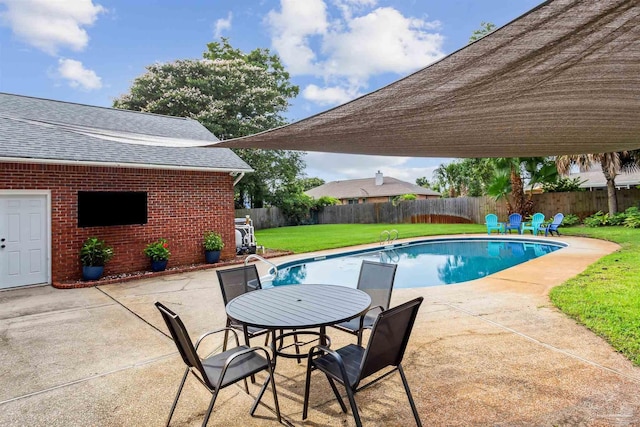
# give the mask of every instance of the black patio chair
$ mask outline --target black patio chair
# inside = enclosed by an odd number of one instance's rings
[[[159,302],[155,303],[162,316],[184,362],[187,366],[170,411],[166,426],[169,426],[182,390],[190,371],[202,385],[212,394],[212,398],[204,418],[202,426],[206,426],[212,412],[214,404],[220,390],[243,379],[245,388],[248,395],[248,389],[246,378],[264,370],[269,373],[251,409],[251,415],[253,416],[269,382],[271,383],[277,418],[280,423],[281,418],[270,356],[266,349],[259,347],[250,348],[244,345],[239,345],[237,333],[228,327],[205,333],[200,337],[194,346],[184,325],[178,315]],[[211,355],[201,359],[196,350],[205,337],[224,331],[231,331],[235,337],[236,347],[218,354]]]
[[[255,264],[216,271],[222,294],[223,299],[225,306],[233,299],[238,296],[248,292],[257,290],[262,288],[261,282]],[[226,326],[242,331],[244,335],[246,345],[249,345],[249,339],[261,335],[266,334],[265,341],[266,346],[268,343],[270,330],[249,326],[245,327],[242,325],[227,318]],[[224,349],[226,349],[226,342],[228,338],[228,331],[225,335],[225,345]]]
[[[362,335],[365,328],[370,329],[373,325],[378,314],[389,307],[395,276],[397,268],[397,264],[382,263],[364,260],[362,263],[357,288],[367,293],[371,298],[372,302],[371,307],[366,315],[332,326],[346,332],[357,335],[357,345],[362,345]]]
[[[325,346],[316,346],[310,349],[308,357],[303,413],[303,421],[307,418],[311,373],[316,368],[325,374],[334,393],[342,409],[346,413],[347,409],[336,387],[334,381],[340,382],[345,388],[357,427],[362,426],[354,395],[359,391],[372,385],[396,371],[400,374],[417,425],[421,427],[421,422],[414,402],[401,364],[417,313],[424,298],[420,297],[380,313],[374,324],[368,344],[366,348],[357,345],[351,344],[336,350],[332,350]],[[369,383],[361,386],[359,382],[389,366],[394,368]]]

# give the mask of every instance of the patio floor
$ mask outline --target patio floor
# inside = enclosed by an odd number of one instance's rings
[[[550,288],[577,274],[593,262],[618,248],[616,244],[597,240],[560,236],[570,246],[487,278],[456,285],[393,290],[392,306],[420,295],[425,297],[403,364],[424,426],[640,426],[640,371],[605,342],[555,309],[546,297]],[[153,302],[162,301],[180,313],[194,340],[204,331],[224,326],[225,314],[215,270],[202,270],[91,288],[60,290],[48,286],[2,291],[0,300],[0,426],[59,426],[82,425],[119,426],[163,426],[184,368],[171,340],[160,331],[166,331]],[[343,415],[323,375],[314,372],[309,418],[303,424],[301,417],[306,364],[279,358],[276,379],[282,414],[291,425],[354,426],[350,413]],[[398,375],[394,375],[356,395],[364,426],[412,426],[414,421]],[[221,392],[208,425],[277,425],[274,414],[261,405],[253,419],[249,414],[253,398],[234,385]],[[188,380],[172,424],[178,426],[199,426],[211,396],[193,379]],[[353,341],[354,337],[329,328],[334,348]],[[262,402],[274,405],[268,391]],[[262,336],[252,341],[252,345],[264,344]],[[255,397],[259,385],[251,385],[250,392]],[[296,257],[290,256],[274,260],[279,263]]]

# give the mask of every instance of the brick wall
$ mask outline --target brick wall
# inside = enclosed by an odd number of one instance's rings
[[[233,202],[233,178],[228,173],[75,166],[7,163],[0,163],[0,189],[17,190],[51,190],[52,281],[59,282],[81,278],[79,251],[85,238],[95,236],[105,240],[107,244],[114,247],[115,255],[105,268],[106,275],[145,270],[149,270],[149,261],[142,252],[147,243],[162,237],[168,239],[172,254],[168,266],[186,265],[203,262],[202,238],[205,231],[212,230],[221,233],[225,246],[221,258],[228,259],[235,255],[234,207]],[[77,191],[144,191],[148,193],[148,224],[102,227],[77,228]]]

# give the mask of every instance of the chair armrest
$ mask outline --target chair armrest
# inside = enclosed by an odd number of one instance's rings
[[[238,351],[231,355],[226,359],[220,374],[216,388],[219,390],[221,387],[224,377],[229,366],[235,359],[239,357],[248,353],[263,351],[264,355],[267,362],[267,366],[271,367],[271,358],[268,351],[262,347],[253,347],[242,350]]]
[[[345,385],[349,384],[348,376],[346,370],[343,359],[340,354],[333,350],[325,346],[321,345],[313,346],[309,351],[308,356],[308,366],[311,366],[312,360],[313,362],[312,356],[317,353],[317,349],[325,353],[325,355],[332,357],[338,365],[343,381]]]
[[[226,328],[222,328],[204,333],[203,335],[199,337],[197,341],[196,340],[195,349],[197,350],[200,344],[204,338],[214,334],[221,333],[219,332],[231,331],[234,335],[236,343],[236,346],[239,346],[239,342],[237,332],[231,328],[225,327]]]

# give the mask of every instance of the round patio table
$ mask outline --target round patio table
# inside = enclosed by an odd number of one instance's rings
[[[322,344],[326,337],[326,326],[337,324],[362,315],[367,312],[371,304],[371,299],[368,294],[358,289],[334,285],[312,284],[289,285],[257,290],[240,295],[229,302],[226,307],[227,315],[232,319],[246,326],[252,326],[271,330],[272,334],[271,346],[274,354],[274,365],[276,356],[300,359],[300,355],[281,352],[282,346],[276,349],[276,342],[281,340],[286,336],[302,334],[309,334],[318,335]],[[295,331],[275,337],[277,330],[293,330]],[[306,331],[296,331],[311,328],[320,328],[320,332]]]

